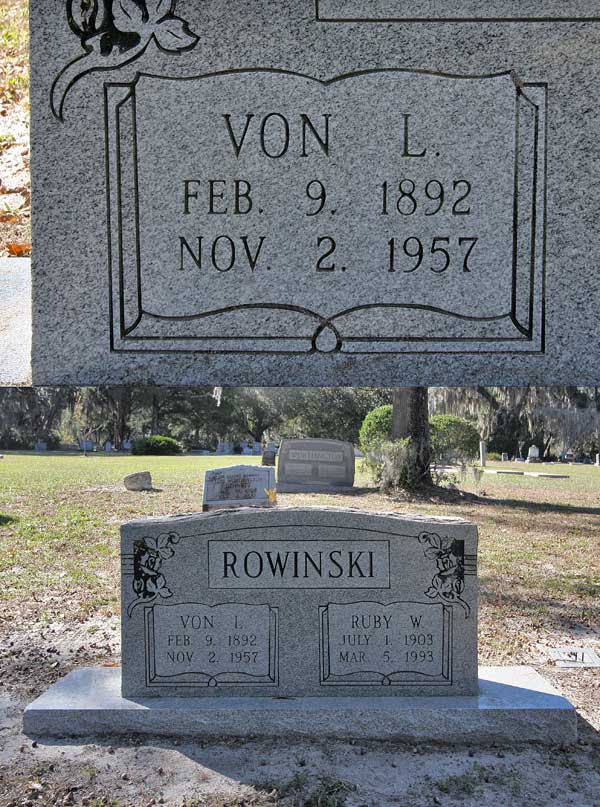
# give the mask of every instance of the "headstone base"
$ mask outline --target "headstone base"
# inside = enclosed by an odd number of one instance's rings
[[[256,698],[160,698],[128,700],[121,697],[121,672],[119,668],[86,668],[72,672],[29,706],[24,714],[24,732],[42,737],[80,737],[139,734],[196,738],[221,737],[291,737],[434,742],[449,744],[538,743],[552,745],[574,743],[577,738],[576,714],[573,706],[533,669],[526,667],[481,667],[480,672],[480,695],[476,697],[435,697],[306,698],[288,699]]]

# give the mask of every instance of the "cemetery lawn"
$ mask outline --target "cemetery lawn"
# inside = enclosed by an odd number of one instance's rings
[[[203,477],[206,468],[261,461],[252,457],[150,457],[9,453],[0,462],[0,674],[4,695],[22,706],[77,666],[112,665],[119,663],[119,525],[130,519],[198,511],[201,506]],[[600,675],[598,670],[559,671],[548,660],[545,649],[568,645],[600,648],[600,469],[590,466],[529,466],[492,463],[489,469],[508,468],[569,474],[569,480],[486,474],[478,485],[473,478],[460,485],[465,494],[415,501],[389,499],[371,487],[359,464],[356,489],[352,495],[279,495],[279,504],[341,506],[370,510],[458,516],[474,521],[480,529],[480,661],[484,664],[527,664],[535,667],[578,707],[581,735],[586,745],[565,761],[566,769],[558,772],[567,789],[563,801],[538,803],[594,805],[593,801],[567,801],[571,779],[581,782],[593,771],[600,789],[600,737],[593,729],[600,730]],[[479,770],[464,751],[459,765],[446,765],[444,782],[413,794],[410,805],[450,803],[448,793],[464,786],[464,804],[533,803],[554,771],[545,768],[549,758],[541,749],[532,764],[531,798],[511,801],[512,773],[489,803],[483,795],[492,772]],[[268,744],[255,752],[277,762],[276,771],[259,767],[252,783],[268,780],[277,797],[261,795],[245,802],[210,800],[199,803],[212,807],[245,803],[249,805],[292,804],[303,768],[289,752]],[[123,489],[122,477],[136,470],[151,470],[156,491],[136,494]],[[343,800],[321,802],[338,807],[365,804],[376,807],[388,801],[354,801],[347,792]],[[529,757],[515,751],[516,780],[528,782],[523,766]],[[431,757],[418,756],[423,771],[430,772]],[[241,744],[227,744],[226,754],[241,754]],[[6,759],[0,750],[0,797],[4,795],[1,768]],[[32,778],[33,756],[25,765],[27,782]],[[19,732],[16,706],[13,712],[15,743]],[[138,747],[122,750],[122,754],[137,754]],[[332,766],[325,748],[324,767]],[[307,750],[308,772],[313,751]],[[117,765],[120,775],[128,765]]]

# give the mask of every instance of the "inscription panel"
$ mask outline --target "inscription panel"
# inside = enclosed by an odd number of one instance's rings
[[[145,609],[147,643],[146,648],[147,686],[204,686],[209,687],[243,685],[277,684],[277,610],[265,605],[254,605],[233,603],[211,606],[192,603],[177,605],[155,605]]]
[[[209,541],[209,588],[226,589],[252,588],[258,589],[351,588],[390,588],[390,550],[389,541],[373,540],[367,543],[354,540],[337,541],[333,540],[321,541],[307,539],[271,541],[234,541],[222,539]]]
[[[598,154],[600,109],[594,101],[599,69],[600,0],[250,0],[161,3],[160,19],[139,0],[127,0],[133,20],[115,2],[79,3],[38,0],[30,3],[33,208],[33,307],[32,378],[35,385],[325,386],[329,387],[597,385],[600,371],[599,284],[596,256],[600,253]]]
[[[378,683],[384,686],[400,686],[418,683],[431,685],[451,683],[451,650],[452,610],[442,605],[427,603],[394,602],[389,604],[367,601],[347,604],[331,604],[321,608],[321,683],[326,685]]]
[[[516,85],[511,73],[462,78],[389,69],[344,74],[323,82],[296,72],[256,69],[177,80],[142,75],[134,85],[107,85],[107,135],[111,196],[114,350],[284,354],[486,351],[543,351],[543,252],[546,89],[541,85]],[[189,132],[190,149],[180,149],[182,130]],[[244,113],[235,99],[244,97]]]

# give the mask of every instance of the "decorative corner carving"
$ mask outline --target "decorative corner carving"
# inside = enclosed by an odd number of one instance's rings
[[[92,72],[116,70],[137,60],[153,41],[160,51],[168,53],[182,53],[193,49],[199,40],[186,21],[174,13],[177,0],[67,0],[66,7],[69,26],[78,37],[85,52],[66,65],[56,76],[52,85],[50,105],[54,116],[62,122],[65,99],[74,84]]]
[[[470,617],[471,609],[468,603],[461,598],[465,585],[464,581],[465,571],[464,541],[440,536],[435,533],[424,532],[419,535],[418,539],[420,544],[427,544],[424,553],[425,557],[436,561],[438,571],[432,579],[430,587],[424,593],[429,599],[434,600],[438,599],[449,605],[458,605],[465,611],[465,618]]]
[[[134,577],[132,586],[137,598],[128,606],[127,613],[130,618],[134,610],[139,604],[150,604],[158,598],[167,599],[173,596],[172,591],[168,588],[166,579],[162,571],[163,561],[170,558],[174,555],[173,546],[179,543],[181,537],[173,532],[161,534],[157,537],[145,537],[134,542]]]

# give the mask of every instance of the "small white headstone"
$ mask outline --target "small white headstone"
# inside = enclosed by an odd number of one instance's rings
[[[540,458],[540,451],[538,447],[533,444],[529,449],[528,455],[527,462],[539,462]]]
[[[224,468],[208,470],[205,475],[204,490],[203,511],[236,507],[269,507],[272,503],[268,491],[274,491],[276,486],[274,469],[260,466],[248,466],[241,465]]]

